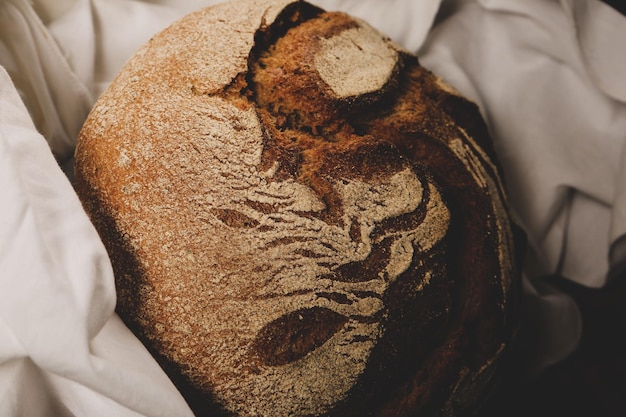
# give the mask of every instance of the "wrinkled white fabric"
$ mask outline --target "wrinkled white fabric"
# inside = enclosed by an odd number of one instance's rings
[[[56,160],[71,180],[74,141],[91,106],[136,49],[158,31],[191,10],[218,2],[214,0],[32,0],[0,0],[0,196],[0,390],[0,416],[191,416],[185,402],[148,353],[113,312],[115,300],[112,273],[103,248]],[[326,9],[346,11],[367,21],[408,50],[419,51],[421,61],[479,104],[491,131],[506,174],[513,210],[529,237],[529,256],[524,276],[527,362],[532,372],[560,360],[574,348],[580,335],[580,318],[573,300],[542,283],[546,274],[559,274],[587,285],[598,286],[626,266],[626,185],[625,50],[621,44],[626,35],[625,18],[597,0],[457,0],[387,0],[312,0]]]
[[[93,98],[84,84],[80,81],[61,50],[28,2],[24,0],[2,0],[0,4],[0,47],[1,65],[6,69],[17,86],[36,126],[45,137],[55,155],[62,160],[67,159],[73,152],[76,133],[80,128],[93,102]],[[94,37],[85,32],[85,36]],[[89,57],[84,58],[89,62]]]

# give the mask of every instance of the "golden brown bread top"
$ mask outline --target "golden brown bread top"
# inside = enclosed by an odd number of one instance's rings
[[[490,373],[508,338],[510,299],[514,277],[511,234],[504,192],[483,125],[475,107],[451,91],[407,54],[365,23],[337,13],[326,13],[302,2],[249,0],[226,3],[193,13],[157,35],[133,57],[98,102],[81,132],[76,155],[77,190],[109,250],[116,274],[120,314],[156,356],[198,410],[208,407],[210,398],[233,415],[316,416],[410,415],[434,405],[452,410],[464,401],[454,396]]]

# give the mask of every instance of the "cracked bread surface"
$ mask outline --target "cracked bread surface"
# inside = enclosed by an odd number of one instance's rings
[[[515,248],[503,185],[487,133],[476,108],[419,65],[418,60],[362,21],[296,1],[239,0],[194,12],[154,37],[129,62],[95,106],[80,134],[76,155],[77,190],[109,252],[116,276],[119,314],[163,366],[198,415],[255,416],[375,416],[460,415],[472,411],[495,380],[514,327],[517,284]]]

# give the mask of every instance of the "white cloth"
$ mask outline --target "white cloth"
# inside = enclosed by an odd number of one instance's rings
[[[0,196],[0,379],[0,416],[191,416],[188,407],[152,358],[113,312],[115,300],[112,274],[106,254],[55,158],[70,177],[75,138],[91,106],[133,52],[160,29],[192,9],[218,2],[212,0],[36,0],[0,0]],[[525,270],[526,318],[530,368],[539,369],[562,358],[575,347],[580,333],[580,318],[572,299],[543,285],[541,277],[555,272],[588,285],[601,286],[609,275],[626,265],[626,169],[625,50],[621,44],[626,35],[625,18],[596,0],[507,0],[471,0],[447,1],[433,0],[315,0],[321,7],[346,11],[366,20],[409,50],[420,52],[421,61],[479,104],[493,135],[507,177],[513,208],[528,236],[530,256]],[[437,10],[439,17],[430,33]]]

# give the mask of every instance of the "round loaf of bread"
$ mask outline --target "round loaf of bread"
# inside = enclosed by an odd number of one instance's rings
[[[188,15],[155,36],[128,62],[92,110],[80,134],[76,155],[76,188],[109,253],[115,271],[119,314],[172,378],[198,416],[277,417],[300,416],[458,416],[474,412],[496,383],[515,328],[518,287],[514,237],[499,167],[478,108],[419,65],[418,60],[364,22],[341,13],[326,12],[307,3],[290,0],[239,0],[210,7]]]

